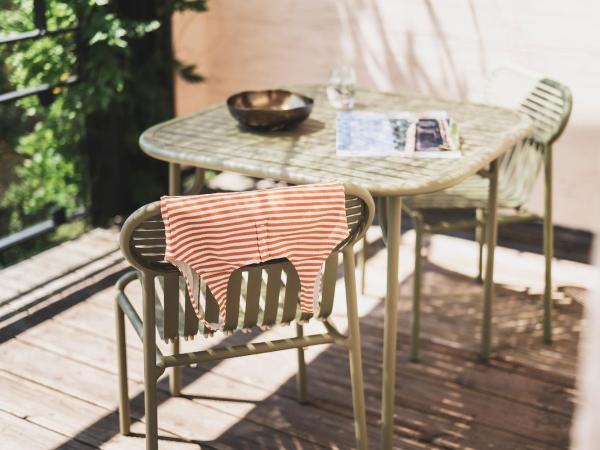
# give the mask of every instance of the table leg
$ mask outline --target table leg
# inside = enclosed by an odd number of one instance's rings
[[[180,164],[174,163],[169,163],[168,169],[169,179],[169,187],[168,189],[169,195],[180,195],[182,190],[181,185],[181,168]]]
[[[497,214],[498,192],[498,160],[491,162],[490,169],[487,216],[485,232],[486,240],[487,258],[485,270],[484,287],[484,296],[482,326],[481,348],[480,359],[484,362],[488,362],[490,355],[492,327],[492,311],[494,296],[494,256],[497,237]]]
[[[397,324],[398,280],[398,266],[400,239],[400,227],[401,201],[400,197],[388,197],[387,202],[387,289],[385,303],[383,357],[382,400],[381,422],[382,420],[381,449],[386,450],[392,449],[394,422],[396,354]]]
[[[181,165],[174,163],[169,163],[169,195],[181,195]],[[181,367],[171,367],[169,375],[169,388],[171,395],[176,396],[180,394],[182,385],[181,376]],[[178,354],[180,350],[179,339],[174,339],[170,346],[171,354]]]
[[[549,344],[552,342],[552,277],[553,241],[552,208],[553,204],[552,199],[552,146],[548,144],[545,150],[545,179],[544,202],[544,223],[543,221],[544,237],[545,275],[544,298],[544,308],[543,331],[544,343]]]

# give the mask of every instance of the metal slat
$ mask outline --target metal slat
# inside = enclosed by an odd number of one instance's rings
[[[353,214],[347,216],[347,222],[349,226],[353,226],[360,222],[362,220],[363,216],[362,214]]]
[[[164,230],[138,230],[140,229],[136,230],[132,233],[132,237],[137,239],[136,240],[132,242],[137,242],[142,239],[151,238],[164,238],[165,234],[164,235]]]
[[[262,267],[251,267],[247,269],[248,279],[246,292],[245,313],[243,324],[243,328],[250,328],[257,325],[262,278]]]
[[[541,97],[534,92],[532,92],[525,101],[525,103],[529,103],[533,106],[537,108],[541,111],[545,111],[554,116],[556,120],[560,120],[563,113],[563,108],[561,103],[552,99]]]
[[[338,258],[338,253],[334,252],[326,259],[323,276],[321,301],[319,313],[320,318],[330,317],[333,307],[335,291],[335,287],[337,278]]]
[[[284,268],[286,273],[286,280],[282,320],[283,323],[288,323],[295,319],[299,304],[300,282],[297,272],[291,264],[286,264]]]
[[[175,272],[171,273],[165,274],[163,284],[163,299],[164,317],[163,321],[164,333],[164,339],[168,341],[174,339],[178,338],[179,334],[179,274]]]
[[[206,285],[205,306],[205,318],[207,322],[212,323],[219,323],[219,311],[218,304],[216,300],[210,291],[210,289]],[[210,335],[213,333],[205,327],[204,332],[205,335]]]
[[[543,111],[541,111],[533,105],[528,102],[526,102],[521,105],[521,108],[526,109],[525,113],[529,115],[536,123],[534,124],[537,126],[544,125],[547,129],[552,130],[556,128],[558,122],[556,118],[547,114]]]
[[[362,210],[362,204],[359,203],[355,205],[350,205],[346,204],[346,213],[349,214],[360,213]]]
[[[556,98],[560,98],[563,96],[563,92],[559,89],[555,87],[548,85],[549,81],[550,80],[546,79],[545,80],[537,85],[536,85],[535,89],[539,92],[541,92],[545,94],[550,97]]]
[[[265,303],[265,309],[262,322],[262,326],[270,326],[274,324],[276,320],[279,303],[280,292],[282,286],[281,282],[282,266],[280,263],[269,267],[266,270],[268,274]]]
[[[164,307],[163,303],[164,297],[164,287],[163,276],[151,276],[152,281],[151,284],[153,289],[152,289],[155,301],[155,325],[159,335],[161,339],[165,341],[167,340],[164,334]]]
[[[229,331],[236,330],[239,318],[240,299],[242,278],[242,271],[239,269],[233,272],[230,276],[227,289],[227,298],[225,318],[226,322],[225,323],[224,330]]]
[[[180,277],[179,284],[180,284],[180,288],[184,293],[184,315],[182,335],[186,337],[193,336],[198,333],[199,327],[199,323],[189,295],[189,292],[182,277]]]
[[[159,254],[164,255],[166,246],[144,245],[136,245],[136,247],[141,255],[154,255]]]
[[[203,351],[163,356],[160,360],[160,367],[163,368],[174,366],[183,366],[193,364],[225,359],[235,357],[245,356],[271,352],[331,343],[339,343],[346,346],[346,339],[333,334],[317,334],[308,336],[291,338],[262,342],[215,348],[207,351]]]
[[[139,230],[144,230],[142,231],[151,230],[163,230],[164,232],[164,222],[161,220],[147,220],[149,221],[145,221],[136,229]]]
[[[150,238],[136,236],[131,239],[136,247],[144,245],[159,245],[165,246],[166,242],[165,238],[154,238],[150,237]]]
[[[164,260],[164,254],[149,254],[151,255],[146,254],[142,255],[143,254],[139,254],[140,257],[144,259],[147,263],[150,262],[156,262],[154,263],[163,262]]]

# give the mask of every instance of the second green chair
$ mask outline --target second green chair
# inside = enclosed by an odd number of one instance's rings
[[[493,73],[487,84],[486,101],[493,105],[513,108],[529,116],[534,126],[534,132],[499,159],[498,176],[498,223],[502,224],[538,220],[543,220],[545,272],[543,336],[546,343],[550,343],[552,338],[552,267],[553,245],[552,210],[552,146],[562,133],[567,124],[572,109],[572,98],[570,90],[560,82],[515,68],[500,68]],[[483,264],[483,252],[488,200],[489,178],[483,174],[478,174],[449,189],[435,193],[403,199],[403,209],[411,216],[416,236],[411,333],[410,359],[417,362],[419,345],[423,235],[462,229],[475,228],[479,249],[479,269],[478,280],[482,280]],[[428,224],[424,219],[425,210],[462,209],[475,210],[474,220],[446,221]],[[542,215],[531,213],[525,207],[542,166],[544,170],[544,211]],[[489,323],[483,320],[481,357],[486,361],[490,355]]]

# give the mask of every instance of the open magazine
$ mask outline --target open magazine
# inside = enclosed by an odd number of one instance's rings
[[[336,154],[342,156],[394,156],[448,158],[461,157],[460,140],[456,123],[443,111],[428,112],[419,115],[408,112],[390,112],[384,113],[368,111],[342,111],[337,113],[336,140]]]

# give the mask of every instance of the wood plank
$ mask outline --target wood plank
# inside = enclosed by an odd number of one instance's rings
[[[125,436],[118,434],[113,436],[107,441],[102,443],[100,448],[103,450],[146,450],[144,423],[140,422],[133,422],[131,429],[131,435]],[[159,430],[159,448],[162,450],[186,450],[213,449],[217,447],[215,447],[188,441],[164,430]],[[118,422],[115,427],[118,428]]]
[[[367,344],[369,343],[368,342],[369,334],[378,334],[378,330],[372,326],[371,333],[367,333],[363,333],[363,339],[367,339]],[[377,357],[376,356],[373,360],[372,364],[375,364],[375,368],[379,362]],[[244,370],[244,372],[247,376],[248,367],[244,368],[240,367],[240,370]],[[264,381],[264,375],[263,377],[257,380],[257,384]],[[102,327],[102,324],[97,321],[95,321],[96,325]],[[370,354],[372,349],[371,349],[367,346],[368,352],[365,353]],[[489,429],[487,429],[486,432],[487,434],[484,433],[484,435],[489,435]],[[423,374],[419,374],[414,375],[419,377]],[[374,400],[376,398],[378,394],[373,396]],[[376,346],[380,346],[380,344],[373,344]],[[213,369],[218,371],[218,367]],[[374,389],[378,389],[378,387],[374,386]],[[406,383],[406,380],[403,380],[404,383]],[[418,402],[417,405],[421,405]],[[507,441],[505,437],[504,441]],[[375,351],[377,351],[376,348]],[[464,354],[463,357],[464,359]],[[336,365],[338,364],[333,364]],[[435,380],[438,381],[440,380]]]
[[[0,371],[0,391],[5,393],[0,398],[0,410],[7,412],[17,417],[26,417],[27,421],[48,429],[53,430],[71,439],[73,445],[78,443],[87,444],[95,448],[103,444],[107,438],[112,438],[119,425],[116,411],[112,411],[64,394],[56,390],[50,389],[38,384],[13,375],[7,372]],[[161,430],[161,435],[174,441],[166,441],[168,448],[175,448],[175,440],[181,449],[197,448],[197,445],[183,443],[179,437],[171,433]],[[116,439],[122,448],[132,448],[133,441],[143,441],[138,437],[132,437],[120,436]],[[142,422],[133,422],[132,427],[132,434],[143,434],[144,427]]]
[[[102,337],[111,342],[115,340],[113,301],[110,308],[100,308],[86,302],[86,304],[76,305],[52,320],[59,322],[65,326],[86,333],[92,333]],[[140,339],[126,320],[127,343],[127,347],[141,349],[142,347]],[[158,345],[162,348],[166,348],[160,339]],[[104,297],[103,301],[107,300]]]
[[[455,383],[438,381],[424,378],[418,374],[413,374],[400,365],[398,369],[401,375],[397,378],[396,403],[430,414],[458,421],[467,424],[474,422],[518,436],[522,439],[545,445],[563,447],[568,446],[570,425],[571,420],[570,416],[540,410],[524,404],[465,388]],[[373,397],[377,397],[380,391],[381,373],[377,366],[367,366],[365,373],[365,390],[373,393]],[[331,384],[335,378],[327,371],[321,370],[323,378]],[[313,362],[310,366],[318,370],[317,362]],[[530,434],[535,430],[535,435]]]
[[[289,395],[281,395],[278,388],[264,389],[265,371],[261,371],[263,383],[262,387],[253,384],[240,382],[235,376],[225,377],[218,372],[195,369],[184,369],[183,374],[185,387],[182,393],[197,402],[231,410],[238,405],[248,402],[257,404],[244,415],[244,419],[285,432],[291,436],[301,437],[315,443],[320,443],[329,448],[353,448],[355,444],[353,425],[350,406],[344,415],[338,410],[325,409],[316,404],[301,405]],[[394,437],[396,448],[415,449],[424,447],[413,436],[399,435]],[[371,446],[377,448],[379,440],[379,428],[372,425],[369,429],[369,441]],[[258,363],[250,364],[239,357],[239,368],[261,367]],[[211,390],[209,395],[204,396],[201,389],[202,385],[209,385]],[[345,397],[350,397],[349,388]]]
[[[0,346],[0,368],[12,374],[62,392],[76,398],[93,403],[106,409],[114,409],[116,404],[117,377],[109,372],[100,370],[60,356],[19,341],[13,340]],[[129,385],[133,396],[140,391],[140,387],[131,381]]]
[[[506,286],[500,286],[496,310],[497,349],[489,366],[476,364],[481,287],[465,277],[433,267],[426,277],[424,305],[424,330],[421,349],[423,362],[415,365],[406,361],[408,337],[402,332],[398,339],[398,387],[395,420],[395,447],[463,449],[481,448],[534,449],[567,447],[575,393],[573,375],[581,307],[566,297],[557,301],[556,342],[550,347],[541,345],[538,323],[541,313],[539,296]],[[324,347],[307,350],[310,405],[297,405],[294,380],[295,352],[281,352],[202,365],[199,369],[184,369],[184,398],[168,398],[166,380],[159,381],[159,422],[162,448],[316,448],[349,448],[353,446],[351,399],[346,352],[341,348]],[[0,345],[0,409],[58,434],[70,445],[88,444],[105,448],[143,448],[143,403],[141,393],[141,342],[128,330],[128,354],[134,423],[134,437],[122,437],[117,434],[114,335],[113,288],[108,286],[100,290],[88,289],[90,297],[45,322],[23,320],[23,330],[16,338]],[[361,319],[368,417],[371,448],[378,445],[382,312],[381,303]],[[279,327],[267,332],[260,332],[182,342],[182,349],[245,342],[249,339],[271,338],[288,335],[293,329]],[[409,319],[410,277],[401,287],[399,329],[404,332]],[[133,284],[128,291],[139,306],[139,288]],[[47,398],[47,403],[36,408],[34,399]],[[68,409],[82,411],[79,417],[69,417]]]
[[[485,448],[492,444],[497,449],[548,449],[548,446],[514,434],[505,430],[492,428],[477,421],[467,422],[413,408],[405,402],[398,401],[395,410],[395,434],[402,436],[408,436],[425,444],[455,449],[474,449]],[[340,385],[332,387],[331,378],[323,380],[319,373],[310,372],[310,382],[309,397],[318,407],[336,412],[340,414],[349,413],[351,405],[348,393],[349,386]],[[371,426],[378,426],[380,412],[377,406],[380,400],[380,391],[366,390],[367,413]],[[292,384],[288,383],[283,388],[290,396],[294,393]],[[399,383],[406,380],[398,380]]]
[[[0,434],[2,441],[2,450],[45,450],[51,448],[63,448],[66,450],[88,450],[92,447],[82,443],[64,443],[69,440],[64,436],[51,430],[39,426],[22,418],[17,417],[0,410]]]
[[[574,389],[516,371],[514,365],[504,367],[492,360],[492,365],[486,365],[476,362],[475,355],[460,350],[453,352],[445,346],[428,341],[424,341],[420,351],[421,361],[417,364],[409,363],[406,356],[408,352],[409,340],[407,336],[401,335],[398,340],[398,371],[440,383],[455,383],[462,387],[503,398],[513,402],[521,403],[567,416],[571,416],[575,404]],[[370,333],[378,330],[368,329],[362,335],[364,353],[363,360],[365,364],[376,365],[381,357],[381,341]]]
[[[273,361],[278,361],[271,365],[266,365],[263,358],[261,358],[261,363],[253,364],[248,364],[247,360],[239,359],[239,371],[243,371],[245,381],[248,382],[248,378],[253,374],[254,386],[258,385],[261,389],[266,390],[264,372],[272,370],[277,370],[277,365],[282,363],[282,358],[278,356],[273,355]],[[521,441],[516,442],[500,432],[495,432],[485,427],[478,426],[474,428],[480,432],[474,434],[475,436],[480,435],[489,437],[492,436],[497,436],[499,440],[515,445],[526,445]],[[229,395],[235,392],[241,391],[243,396],[247,395],[248,389],[242,386],[234,389],[229,385],[224,388]],[[235,370],[222,371],[218,365],[217,367],[212,368],[213,372],[217,373],[221,376],[229,377],[236,374]],[[331,370],[332,366],[336,368],[335,372],[340,373],[339,367],[340,363],[334,359],[333,363],[329,360],[322,371]],[[437,420],[445,429],[460,428],[449,420],[443,421]],[[410,410],[409,416],[418,416],[419,420],[423,420],[427,417],[422,413],[418,414]],[[339,379],[335,379],[337,384],[348,384],[342,379],[345,375],[342,369]],[[372,408],[372,416],[371,421],[374,425],[377,421],[377,410]],[[351,405],[345,402],[344,406],[345,412],[344,416],[348,417],[348,411],[351,411]],[[346,385],[346,392],[340,397],[349,399],[349,386]],[[329,379],[325,382],[321,382],[321,386],[330,386],[333,381]],[[421,438],[427,440],[431,433],[420,433]],[[376,401],[378,392],[372,396],[372,401]],[[45,331],[42,335],[45,335],[47,339],[51,336]],[[414,430],[404,433],[413,436]],[[343,352],[340,355],[340,359],[345,359]],[[288,392],[289,397],[293,396],[294,392]],[[311,390],[312,388],[313,379],[311,376]],[[313,372],[312,364],[309,370]],[[340,364],[345,365],[345,360]],[[340,413],[339,408],[335,413]],[[418,419],[413,421],[418,424]],[[253,368],[257,368],[256,374]],[[447,436],[446,440],[451,440]],[[291,360],[286,362],[293,363]],[[107,360],[109,364],[111,360]],[[215,386],[211,385],[211,389]],[[450,433],[442,433],[445,435]],[[401,381],[406,382],[406,380]]]
[[[449,446],[453,448],[482,448],[492,441],[497,448],[531,448],[539,449],[548,447],[507,431],[490,427],[474,421],[468,424],[462,419],[428,412],[407,403],[403,398],[399,398],[396,407],[396,435],[432,445]],[[341,362],[330,353],[334,350],[330,348],[309,363],[308,370],[309,401],[320,410],[326,410],[351,419],[352,409],[348,376],[349,372],[346,361]],[[211,369],[211,377],[218,376],[231,379],[238,373],[243,371],[243,378],[232,379],[265,390],[265,371],[272,374],[277,372],[277,367],[288,366],[294,363],[294,355],[288,352],[279,354],[268,354],[256,356],[257,361],[253,364],[247,364],[242,359],[230,360]],[[377,366],[365,365],[366,390],[368,417],[371,428],[377,428],[379,421],[380,384],[379,379],[371,381],[375,372],[380,370]],[[275,394],[295,399],[295,380],[288,377]],[[407,383],[406,377],[399,373],[398,383]],[[419,396],[419,391],[415,391],[415,396]],[[344,354],[341,348],[337,353]],[[413,379],[407,384],[412,385]]]
[[[79,270],[91,263],[115,252],[118,248],[118,234],[116,230],[95,229],[72,241],[66,242],[7,268],[1,270],[3,283],[0,287],[0,303],[10,298],[44,286],[74,271]],[[31,277],[31,273],[36,273],[37,277]]]
[[[106,288],[112,287],[120,274],[123,266],[119,264],[112,264],[107,267],[103,265],[90,273],[86,271],[83,278],[77,275],[70,274],[70,282],[65,285],[59,281],[55,282],[61,286],[56,292],[52,286],[50,293],[43,290],[40,298],[38,290],[27,295],[27,299],[23,303],[19,297],[20,305],[14,305],[10,304],[7,306],[17,308],[4,314],[0,320],[0,343],[16,336],[23,331],[55,316],[82,302],[92,294]],[[107,300],[112,303],[113,299]]]
[[[61,322],[55,321],[48,321],[23,333],[16,340],[73,360],[83,362],[91,367],[112,373],[116,373],[116,344],[114,340],[110,340],[89,332],[83,332]],[[142,351],[141,346],[127,347],[128,373],[129,379],[138,383],[143,383],[143,376]],[[92,351],[84,351],[84,349],[95,349]]]
[[[341,416],[327,412],[306,410],[298,405],[295,400],[275,395],[262,403],[256,410],[262,413],[253,414],[252,421],[262,426],[273,427],[290,435],[305,439],[311,435],[314,439],[321,434],[326,434],[331,427],[339,431],[339,436],[329,436],[335,443],[343,443],[350,448],[354,442],[351,416]],[[88,366],[97,366],[99,360],[106,362],[107,366],[103,369],[114,373],[115,367],[111,361],[114,357],[111,347],[101,338],[71,330],[65,325],[50,324],[46,326],[43,324],[21,336],[19,340],[25,340],[33,346],[41,347],[81,362]],[[244,398],[252,395],[261,398],[271,393],[270,389],[263,386],[259,389],[237,382],[228,381],[222,377],[218,377],[226,381],[226,386],[213,380],[210,384],[211,392],[226,392],[230,395],[237,394]],[[229,403],[201,400],[200,403],[247,419],[247,407],[237,410]],[[130,377],[141,381],[141,352],[136,350],[128,352],[130,361],[133,352],[135,360],[130,365]],[[286,420],[291,420],[288,414],[277,423],[273,423],[275,419],[268,411],[279,410],[283,411],[298,410],[293,416],[294,423],[288,425]],[[188,383],[192,383],[196,378],[210,376],[206,371],[188,371],[192,376],[187,378]],[[94,353],[78,351],[71,344],[61,348],[61,342],[74,342],[82,348],[96,348]],[[316,432],[314,424],[306,423],[306,417],[313,417],[319,415],[321,425]],[[249,359],[239,361],[248,366]],[[377,432],[370,437],[377,440]],[[408,447],[409,440],[402,445]],[[340,416],[343,421],[340,425]],[[312,442],[318,444],[318,440]]]
[[[275,446],[266,448],[291,448],[299,445],[303,448],[323,448],[319,443],[308,441],[302,436],[288,434],[224,412],[201,403],[179,398],[169,398],[166,379],[159,384],[158,398],[159,402],[159,428],[195,442],[208,442],[212,448],[239,448],[233,443],[241,442],[245,448],[256,448],[268,442]],[[12,341],[0,347],[0,368],[18,377],[22,377],[77,398],[111,410],[116,409],[116,391],[117,383],[115,375],[57,355],[30,345],[16,341]],[[130,383],[133,416],[139,418],[143,417],[143,398],[140,394],[142,385]],[[200,419],[190,421],[190,417]],[[115,436],[119,431],[114,429]],[[218,438],[220,442],[213,442]],[[223,427],[228,424],[232,426]]]

